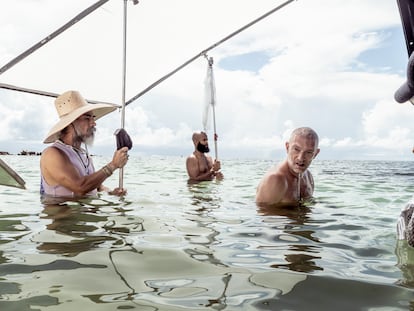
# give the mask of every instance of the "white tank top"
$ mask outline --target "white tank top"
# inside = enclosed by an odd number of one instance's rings
[[[58,140],[51,146],[64,152],[69,160],[78,171],[81,176],[85,176],[94,173],[95,171],[91,157],[87,154],[85,150],[81,149],[77,149]],[[73,192],[66,188],[60,185],[52,186],[48,185],[42,174],[41,177],[40,194],[45,195],[56,197],[56,196],[73,197],[76,195]],[[94,195],[98,194],[96,189],[88,193],[87,195]]]

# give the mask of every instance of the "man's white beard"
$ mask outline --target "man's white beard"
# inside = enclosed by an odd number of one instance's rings
[[[91,135],[86,136],[82,138],[84,144],[88,146],[93,146],[95,136],[94,138],[94,132],[92,132]]]
[[[91,128],[86,135],[81,135],[75,125],[74,127],[75,133],[79,141],[84,143],[87,146],[92,146],[94,141],[94,134],[96,130],[96,128]]]

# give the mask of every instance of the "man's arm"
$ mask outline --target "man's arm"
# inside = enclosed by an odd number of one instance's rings
[[[211,170],[213,170],[213,176],[218,180],[222,180],[224,177],[223,173],[220,171],[221,167],[221,162],[218,160],[217,159],[213,161],[211,157],[210,158]]]
[[[67,157],[67,156],[56,148],[50,147],[43,152],[40,161],[41,171],[48,184],[52,186],[60,185],[72,191],[76,194],[83,195],[95,189],[99,188],[104,180],[109,177],[108,170],[99,170],[92,174],[85,176],[80,176],[76,168],[75,169]],[[113,171],[117,168],[121,167],[113,163],[115,158],[115,155],[114,158],[108,165],[110,170]],[[116,158],[119,159],[120,155],[116,155]]]
[[[256,196],[256,203],[259,205],[272,205],[280,203],[283,199],[285,195],[288,188],[287,181],[283,175],[274,173],[273,174],[269,174],[265,176],[259,185],[257,189]]]

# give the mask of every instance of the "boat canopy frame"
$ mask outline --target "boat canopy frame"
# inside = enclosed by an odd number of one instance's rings
[[[267,17],[291,3],[298,0],[285,0],[284,2],[257,18],[211,45],[194,56],[173,70],[162,77],[128,100],[123,99],[122,108],[130,104],[162,82],[170,77],[191,63],[199,57],[206,56],[207,52],[215,48],[219,45],[245,30],[263,19],[267,18]],[[95,3],[80,13],[58,29],[16,57],[0,68],[0,75],[28,56],[54,38],[106,3],[110,0],[100,0]],[[0,88],[24,92],[51,97],[57,97],[58,94],[51,92],[44,91],[25,88],[8,84],[0,83]],[[124,0],[124,41],[125,43],[126,21],[125,11],[126,9],[126,2],[131,0]],[[138,0],[132,0],[134,5],[138,4]],[[92,102],[98,102],[103,103],[100,101],[89,101]],[[126,45],[124,42],[124,49],[126,49]]]
[[[414,50],[414,0],[397,0],[397,2],[401,19],[404,34],[405,38],[407,51],[409,57]]]

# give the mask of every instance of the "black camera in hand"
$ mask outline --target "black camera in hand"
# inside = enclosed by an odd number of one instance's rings
[[[125,129],[121,128],[122,129],[117,129],[114,134],[116,137],[117,146],[117,150],[118,150],[124,147],[128,147],[129,151],[132,148],[133,144],[131,139],[129,135],[126,131]]]

